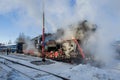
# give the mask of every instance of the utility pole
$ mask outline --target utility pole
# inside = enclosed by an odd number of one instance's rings
[[[43,17],[42,21],[43,19],[42,24],[42,61],[46,62],[44,61],[47,61],[45,59],[45,55],[44,51],[45,47],[45,19],[44,6],[44,0],[43,1],[43,6],[42,8],[43,10],[42,18]]]

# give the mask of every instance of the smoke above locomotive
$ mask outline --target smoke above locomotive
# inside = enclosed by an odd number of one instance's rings
[[[74,41],[72,40],[75,39],[77,40],[79,44],[82,48],[86,46],[85,44],[84,46],[85,41],[86,43],[87,41],[90,37],[91,36],[96,32],[97,26],[94,24],[89,23],[87,20],[85,20],[81,22],[76,23],[78,24],[71,25],[67,28],[63,29],[62,27],[62,29],[58,29],[55,35],[57,37],[56,42],[61,42],[62,43],[62,47],[63,51],[67,57],[72,57],[70,56],[78,55],[78,50],[76,50],[78,47]],[[90,53],[85,53],[88,54]]]

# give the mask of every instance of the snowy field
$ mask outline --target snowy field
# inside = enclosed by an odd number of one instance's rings
[[[26,61],[26,64],[34,67],[39,68],[43,70],[50,71],[48,72],[54,73],[58,75],[62,76],[66,78],[69,78],[71,80],[120,80],[120,66],[119,61],[115,63],[114,64],[112,67],[105,67],[99,68],[92,66],[88,64],[71,65],[59,62],[54,63],[56,64],[46,65],[42,65],[38,66],[30,64],[29,61]],[[8,62],[9,65],[13,67],[20,70],[21,71],[29,75],[35,79],[36,80],[63,80],[52,75],[48,75],[48,74],[43,72],[32,70],[25,68],[24,67],[19,65],[20,66],[16,65],[10,65],[12,64]],[[11,69],[10,69],[2,64],[0,64],[0,80],[32,80],[30,79],[24,75]],[[29,59],[33,58],[32,59],[33,60],[38,60],[38,58],[32,57],[34,58],[31,57],[29,57],[27,58],[26,59],[30,58]],[[19,60],[17,60],[18,62],[25,63],[25,61]],[[4,63],[5,61],[2,59],[0,59],[0,62]],[[3,56],[7,57],[9,56],[5,55]],[[24,57],[23,57],[24,59],[26,58]]]

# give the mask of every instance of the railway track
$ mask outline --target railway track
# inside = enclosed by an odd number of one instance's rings
[[[15,56],[10,55],[8,56],[12,58],[19,59],[29,61],[35,60],[33,59],[30,60],[29,57],[23,58],[24,57],[19,57],[15,55]]]
[[[20,55],[16,54],[12,55],[14,54],[10,54],[7,56],[14,58],[24,60],[29,61],[37,59],[36,58],[40,60],[40,58],[34,57],[27,55]]]
[[[35,80],[35,79],[28,75],[12,67],[4,63],[0,63],[3,65],[11,69],[12,70],[17,72],[25,76],[31,80]],[[2,68],[3,70],[8,71],[6,69]]]
[[[39,71],[46,73],[50,75],[54,75],[52,76],[59,78],[63,80],[70,80],[70,79],[60,76],[54,73],[43,70],[39,69],[36,68],[28,65],[23,64],[19,62],[8,59],[0,56],[0,58],[1,58],[14,64],[20,65],[34,70]],[[9,64],[3,64],[5,65],[14,70],[15,70],[20,73],[26,76],[27,77],[31,79],[29,80],[35,80],[35,79],[28,75],[27,75],[24,73],[14,68],[13,67],[8,65]]]

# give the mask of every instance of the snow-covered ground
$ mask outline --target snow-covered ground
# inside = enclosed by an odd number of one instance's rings
[[[0,63],[0,80],[31,80],[29,78],[24,75],[23,75],[16,71],[11,69],[8,67]]]
[[[4,57],[9,58],[9,59],[17,61],[21,63],[29,65],[36,68],[40,69],[56,74],[70,79],[71,80],[120,80],[120,65],[119,60],[116,64],[115,62],[112,67],[106,68],[107,67],[100,68],[92,66],[88,64],[71,65],[64,63],[54,61],[56,62],[54,64],[46,65],[34,65],[29,62],[32,60],[28,61],[24,61],[19,59],[14,59],[4,55]],[[25,68],[24,67],[19,65],[20,66],[16,65],[9,65],[15,68],[20,70],[20,71],[24,72],[32,77],[33,77],[37,80],[62,80],[58,78],[56,78],[56,77],[52,75],[48,75],[48,74],[43,72],[32,70]],[[29,79],[25,76],[15,71],[11,70],[8,69],[7,68],[3,69],[1,68],[3,67],[0,63],[0,80],[9,80],[7,79],[12,80],[31,80]],[[29,57],[29,59],[33,58],[31,59],[33,60],[38,60],[38,58],[36,58]],[[4,60],[2,59],[0,59],[0,62],[4,62]],[[7,70],[4,70],[6,69],[7,69]]]
[[[88,65],[84,65],[80,64],[81,65],[76,66],[69,70],[67,70],[60,74],[63,76],[67,76],[72,80],[119,80],[120,78],[120,71],[112,70],[113,69],[109,69],[105,70],[107,69],[102,69]]]

